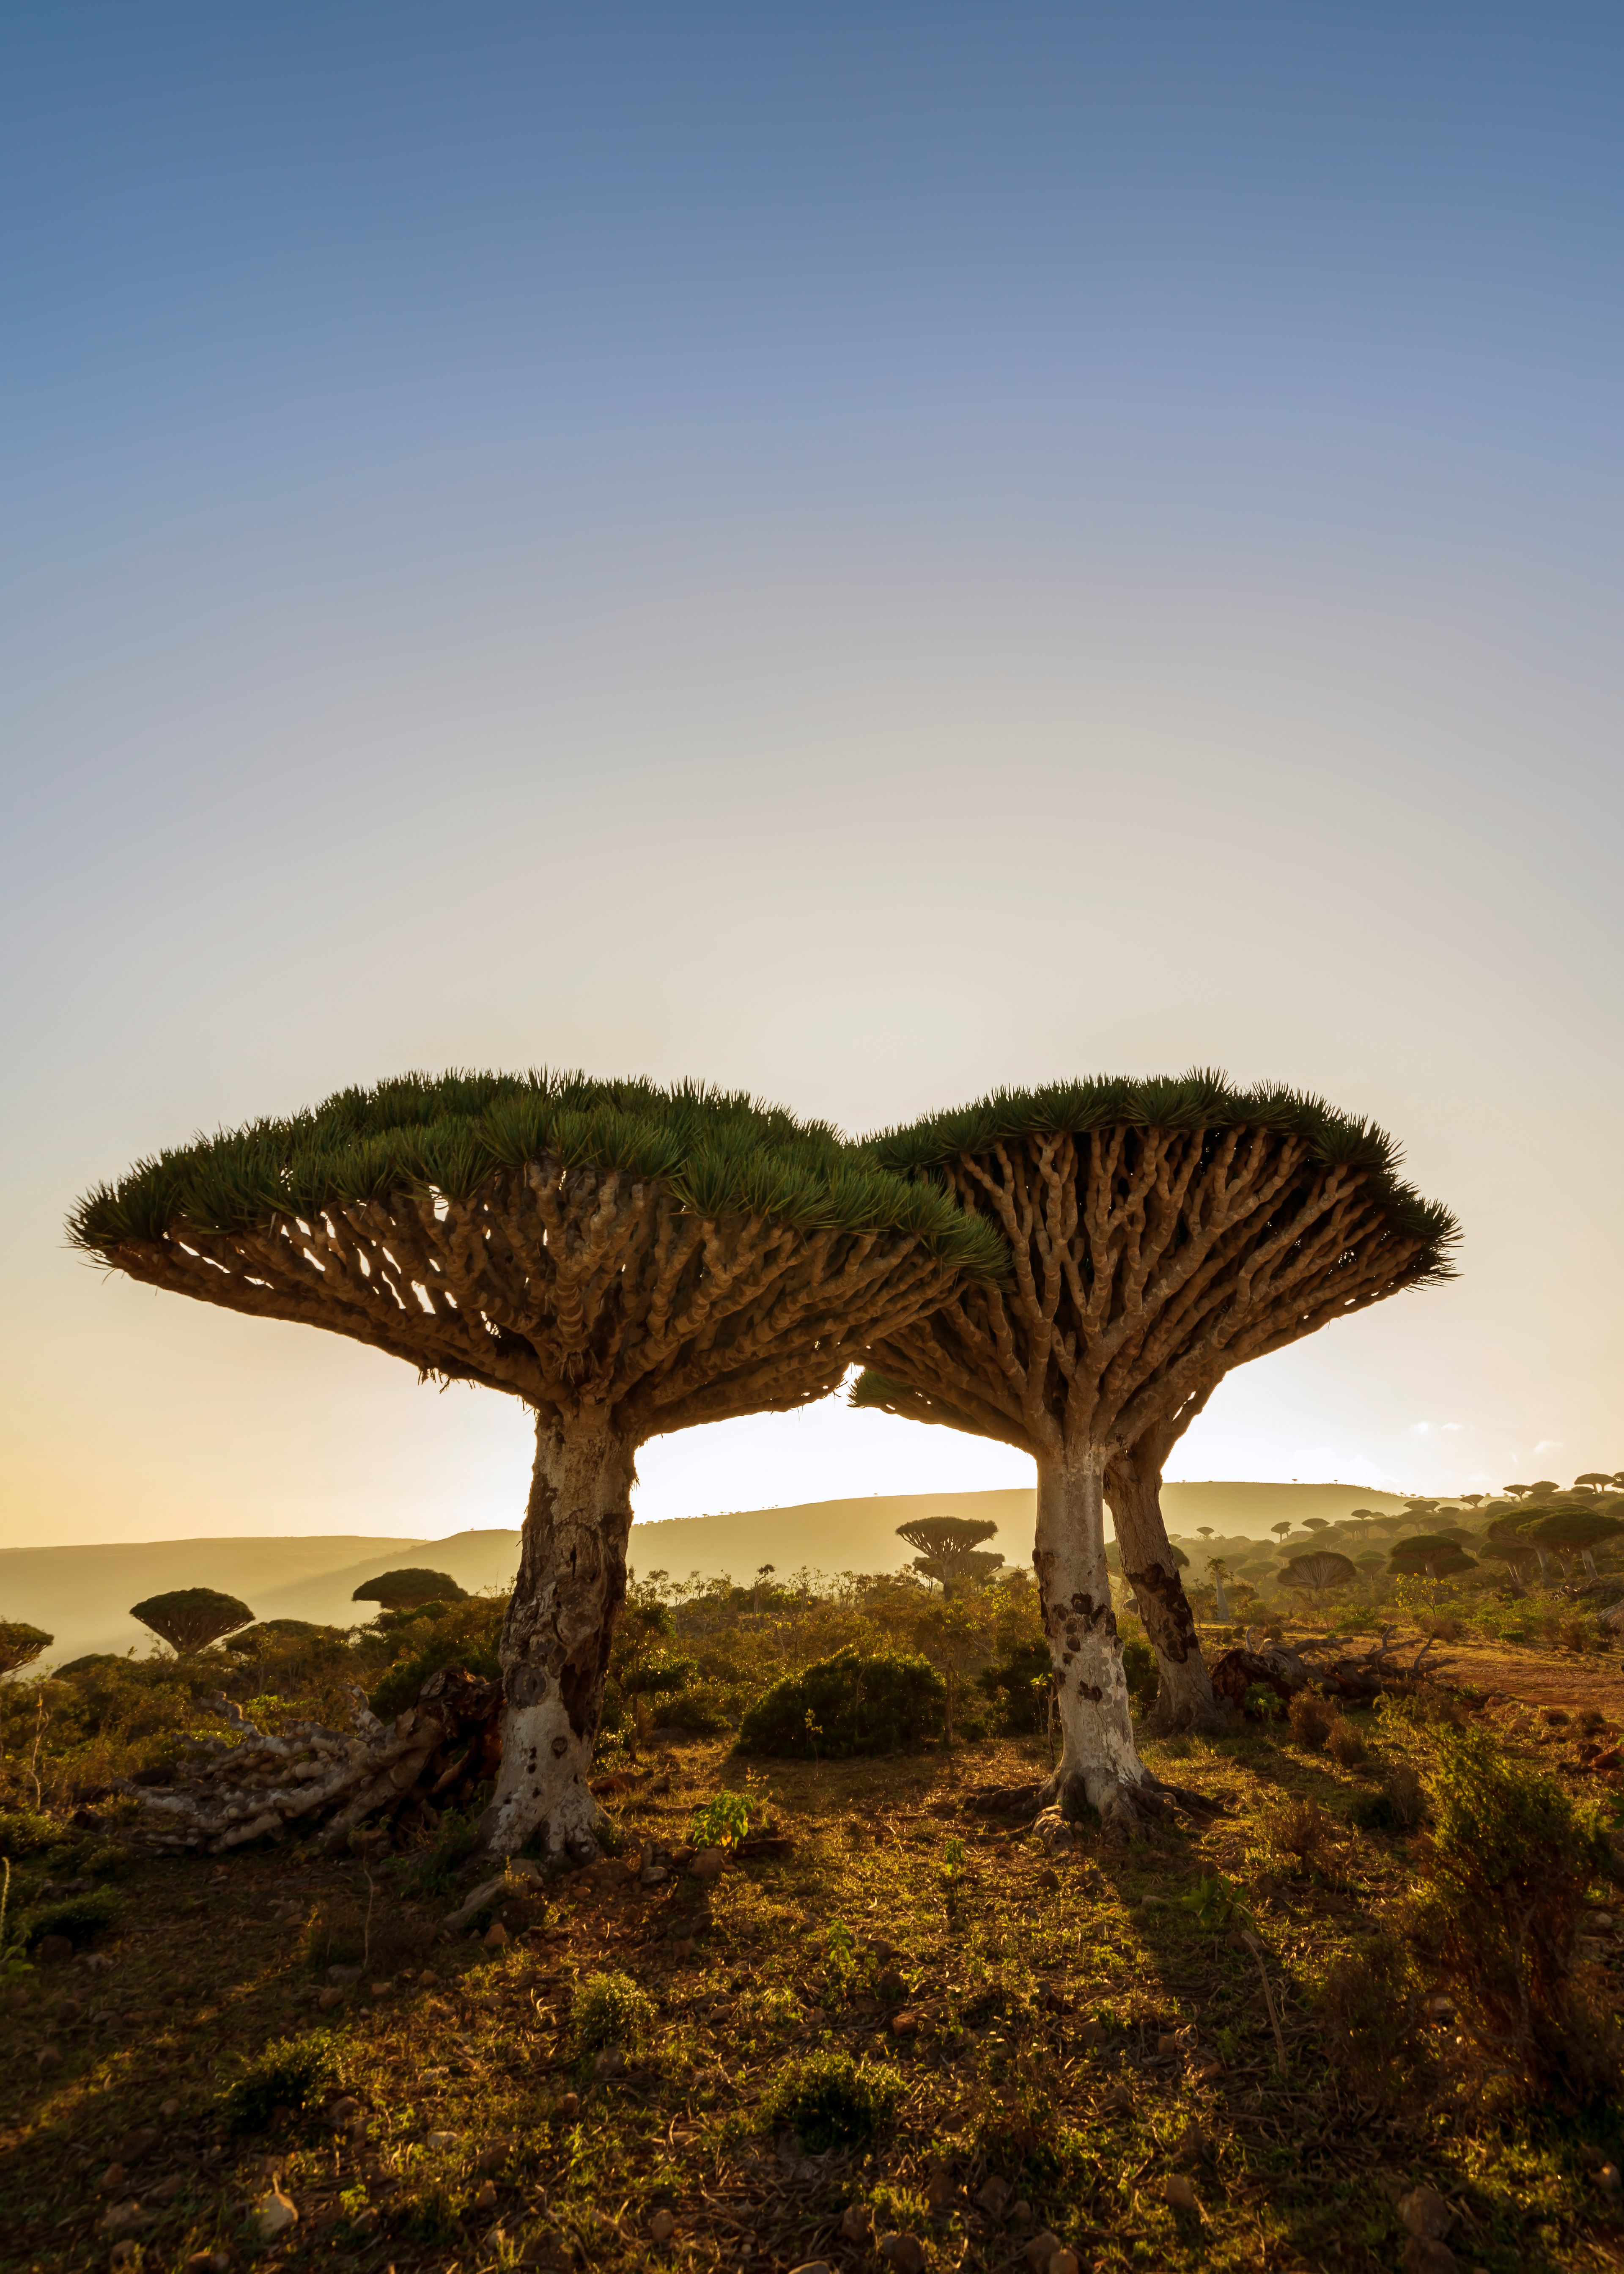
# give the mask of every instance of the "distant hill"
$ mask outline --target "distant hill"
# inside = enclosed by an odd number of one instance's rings
[[[97,1651],[144,1653],[152,1638],[128,1615],[130,1604],[171,1588],[203,1585],[238,1596],[261,1618],[291,1616],[348,1626],[364,1614],[350,1600],[354,1586],[397,1562],[442,1569],[470,1593],[510,1585],[518,1559],[517,1530],[465,1531],[439,1540],[356,1535],[216,1539],[0,1550],[0,1615],[41,1626],[56,1638],[47,1664]],[[936,1514],[989,1517],[1000,1526],[992,1544],[1012,1563],[1030,1556],[1035,1495],[1026,1487],[974,1493],[888,1495],[641,1523],[633,1525],[629,1559],[636,1572],[748,1577],[767,1562],[786,1575],[804,1566],[830,1572],[885,1570],[907,1564],[913,1551],[895,1537],[898,1524]],[[1398,1497],[1350,1486],[1214,1482],[1168,1484],[1162,1497],[1170,1533],[1192,1544],[1202,1524],[1226,1538],[1267,1538],[1273,1524],[1318,1514],[1334,1521],[1357,1507],[1395,1512]]]

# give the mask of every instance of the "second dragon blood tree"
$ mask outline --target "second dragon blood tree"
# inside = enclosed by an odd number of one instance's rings
[[[1064,1751],[1047,1796],[1061,1805],[1086,1798],[1120,1833],[1163,1805],[1136,1753],[1107,1572],[1103,1525],[1109,1501],[1128,1579],[1159,1659],[1158,1727],[1198,1727],[1219,1713],[1160,1511],[1159,1485],[1169,1452],[1227,1372],[1401,1291],[1446,1277],[1456,1230],[1451,1215],[1397,1181],[1395,1148],[1381,1132],[1285,1089],[1235,1092],[1216,1074],[1162,1081],[1096,1080],[991,1097],[872,1140],[876,1160],[931,1184],[1004,1234],[1014,1259],[1007,1283],[967,1285],[901,1330],[875,1337],[853,1402],[1000,1440],[1032,1454],[1037,1467],[1036,1562],[1064,1734]]]
[[[969,1280],[994,1279],[1008,1261],[991,1221],[966,1216],[951,1193],[877,1164],[823,1126],[711,1089],[548,1076],[409,1076],[162,1156],[81,1202],[70,1224],[79,1247],[136,1279],[248,1314],[334,1330],[405,1359],[430,1380],[481,1384],[522,1399],[536,1414],[537,1449],[517,1574],[502,1633],[501,1766],[478,1843],[491,1856],[533,1844],[552,1857],[590,1857],[603,1818],[587,1788],[614,1621],[623,1599],[636,1449],[650,1436],[750,1412],[791,1410],[830,1393],[873,1339],[899,1334]],[[331,1802],[353,1816],[355,1796],[335,1786]]]

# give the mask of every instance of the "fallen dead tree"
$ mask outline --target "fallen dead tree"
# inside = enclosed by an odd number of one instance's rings
[[[350,1688],[351,1731],[346,1734],[315,1722],[294,1722],[274,1736],[260,1729],[223,1697],[209,1701],[238,1732],[234,1742],[213,1738],[189,1744],[164,1785],[124,1779],[114,1788],[139,1801],[144,1813],[124,1829],[129,1841],[147,1850],[222,1852],[259,1839],[278,1840],[295,1831],[314,1835],[322,1846],[336,1846],[365,1824],[402,1841],[433,1830],[444,1808],[467,1805],[477,1787],[493,1776],[500,1760],[500,1687],[453,1667],[429,1676],[414,1705],[389,1723],[373,1716],[359,1687]]]
[[[1369,1705],[1385,1691],[1410,1690],[1421,1681],[1435,1678],[1452,1660],[1439,1654],[1432,1638],[1399,1645],[1393,1641],[1395,1628],[1385,1627],[1376,1645],[1362,1652],[1340,1653],[1332,1640],[1304,1640],[1295,1645],[1256,1639],[1257,1630],[1249,1630],[1245,1645],[1228,1650],[1214,1664],[1211,1675],[1214,1693],[1243,1712],[1247,1691],[1255,1684],[1267,1688],[1284,1703],[1312,1684],[1350,1705]],[[1402,1653],[1414,1650],[1406,1663]]]

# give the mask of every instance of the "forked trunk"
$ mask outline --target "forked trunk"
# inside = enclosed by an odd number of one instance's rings
[[[1233,1713],[1214,1693],[1190,1608],[1175,1562],[1160,1508],[1158,1477],[1126,1458],[1112,1465],[1107,1485],[1124,1571],[1159,1663],[1158,1695],[1147,1725],[1158,1736],[1192,1730],[1215,1730],[1233,1724]]]
[[[511,1855],[536,1836],[545,1859],[584,1861],[598,1854],[597,1835],[606,1822],[587,1783],[598,1730],[614,1623],[624,1600],[635,1450],[601,1409],[588,1408],[568,1425],[541,1422],[518,1570],[500,1649],[503,1673],[502,1760],[494,1794],[480,1826],[477,1852],[488,1856]]]
[[[1097,1462],[1044,1457],[1038,1458],[1034,1562],[1039,1582],[1042,1618],[1051,1653],[1063,1742],[1063,1756],[1042,1796],[1064,1812],[1082,1798],[1097,1811],[1108,1833],[1131,1837],[1144,1815],[1161,1811],[1135,1748],[1120,1643],[1111,1603],[1103,1538],[1103,1473]]]

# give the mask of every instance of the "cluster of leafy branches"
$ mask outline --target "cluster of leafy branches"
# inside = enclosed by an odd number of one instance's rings
[[[1427,1243],[1413,1284],[1447,1276],[1459,1231],[1454,1214],[1440,1203],[1425,1199],[1397,1176],[1402,1156],[1392,1136],[1371,1122],[1341,1114],[1320,1097],[1278,1085],[1236,1089],[1220,1071],[1197,1068],[1180,1076],[1143,1080],[1126,1076],[1087,1078],[1028,1089],[997,1089],[974,1102],[877,1134],[867,1141],[873,1157],[886,1166],[926,1176],[961,1155],[989,1155],[1001,1144],[1034,1136],[1079,1135],[1113,1126],[1208,1131],[1214,1147],[1227,1131],[1241,1127],[1278,1130],[1306,1140],[1312,1159],[1363,1168],[1383,1199],[1393,1226]]]
[[[707,1218],[738,1213],[767,1216],[810,1230],[914,1231],[935,1254],[972,1273],[996,1276],[1005,1266],[1002,1242],[989,1226],[966,1216],[932,1186],[900,1177],[823,1122],[805,1121],[747,1095],[691,1082],[667,1088],[642,1081],[599,1081],[543,1069],[519,1075],[470,1071],[402,1076],[370,1088],[350,1088],[297,1115],[259,1120],[139,1162],[124,1178],[95,1187],[71,1213],[69,1236],[81,1250],[112,1257],[123,1244],[156,1241],[178,1224],[216,1234],[244,1231],[289,1216],[306,1223],[331,1209],[383,1201],[402,1188],[467,1201],[495,1174],[542,1156],[662,1181],[687,1208]]]

